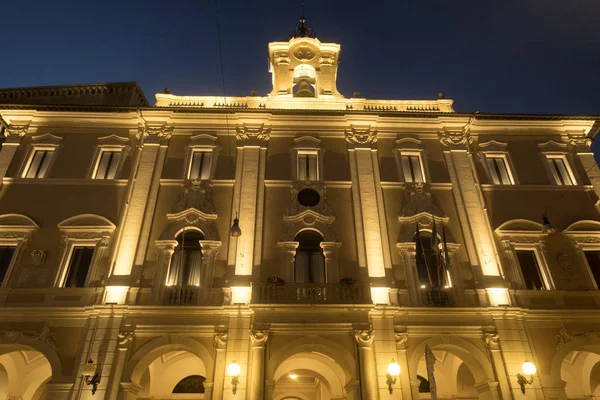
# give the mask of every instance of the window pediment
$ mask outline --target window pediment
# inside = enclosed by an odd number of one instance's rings
[[[492,151],[493,152],[506,152],[507,150],[507,143],[499,142],[494,140],[490,140],[490,141],[482,143],[479,144],[479,148],[486,152]]]
[[[216,228],[214,223],[218,217],[216,213],[212,214],[209,214],[194,208],[189,208],[177,213],[170,213],[166,215],[169,223],[161,236],[161,240],[174,240],[181,231],[195,228],[204,234],[206,240],[218,240]]]
[[[547,142],[538,144],[538,148],[539,148],[544,152],[552,152],[563,153],[567,152],[567,145],[566,143],[562,143],[556,142],[551,140]]]
[[[115,134],[111,134],[111,135],[98,138],[98,142],[99,142],[101,146],[114,146],[121,147],[125,146],[128,142],[130,138],[124,137],[122,137]]]
[[[58,136],[53,135],[50,133],[46,133],[44,134],[32,137],[31,142],[32,140],[32,144],[37,145],[43,144],[54,145],[58,145],[63,138]]]

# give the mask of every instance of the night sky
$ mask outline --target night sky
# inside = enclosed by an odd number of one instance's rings
[[[306,19],[321,41],[340,43],[342,47],[337,88],[349,98],[355,90],[368,99],[435,99],[440,90],[453,99],[456,111],[580,114],[600,114],[600,0],[432,0],[402,1],[307,0]],[[126,0],[30,1],[2,2],[0,87],[12,87],[126,81],[138,81],[152,105],[155,93],[168,87],[177,95],[221,95],[222,91],[214,0],[178,1]],[[249,95],[253,88],[263,95],[271,91],[271,78],[267,70],[267,45],[269,41],[287,40],[300,14],[300,0],[220,0],[221,21],[227,95]]]

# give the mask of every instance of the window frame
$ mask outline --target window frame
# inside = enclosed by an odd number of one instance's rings
[[[422,147],[422,141],[412,137],[406,137],[396,141],[396,147],[394,151],[398,171],[398,181],[410,184],[419,184],[430,183],[430,177],[427,160],[426,153]],[[402,157],[405,156],[415,156],[419,157],[419,162],[422,174],[423,182],[407,181],[403,166]]]
[[[498,142],[494,140],[491,140],[487,142],[479,144],[479,153],[482,164],[490,184],[497,186],[510,186],[519,184],[515,168],[513,164],[511,155],[507,149],[508,144],[506,143]],[[494,181],[495,172],[490,169],[488,160],[493,159],[499,159],[499,158],[503,159],[505,168],[506,168],[510,183],[502,183],[500,177],[498,177],[499,184]]]
[[[532,251],[537,262],[541,280],[544,287],[543,291],[555,290],[554,284],[550,275],[549,268],[541,250],[540,245],[515,244],[513,245],[514,259],[516,265],[521,288],[523,290],[529,290],[533,291],[536,289],[528,289],[524,278],[523,271],[517,256],[517,251]]]
[[[540,155],[543,165],[552,186],[565,186],[565,187],[581,185],[581,181],[574,167],[574,162],[572,153],[568,151],[568,145],[565,143],[561,143],[550,140],[550,141],[538,144],[538,148],[541,150]],[[555,172],[549,164],[550,158],[562,158],[567,172],[572,181],[572,185],[562,185],[558,183],[555,176]]]
[[[26,247],[28,246],[32,236],[40,227],[31,219],[22,215],[14,214],[6,214],[0,216],[0,246],[7,247],[15,247],[15,251],[3,280],[0,284],[0,288],[6,288],[11,287],[15,277],[15,270],[19,264]],[[6,221],[6,224],[2,223]]]
[[[555,186],[577,186],[578,182],[573,169],[571,166],[569,158],[567,153],[560,153],[550,152],[545,154],[546,162],[546,166],[550,176],[550,178]],[[561,160],[565,167],[566,172],[571,182],[570,184],[563,184],[559,183],[557,179],[558,175],[560,175],[560,178],[564,180],[561,173],[559,172],[555,166],[550,166],[550,160]]]
[[[188,166],[186,174],[186,179],[188,180],[203,181],[207,181],[212,179],[213,160],[214,154],[213,149],[208,148],[204,147],[193,147],[190,152],[188,163]],[[203,154],[202,158],[202,162],[200,164],[200,169],[199,174],[200,179],[192,179],[191,176],[194,158],[194,156],[199,153]],[[206,179],[201,178],[202,171],[205,161],[205,154],[210,154],[211,156],[210,165],[208,174],[210,176]]]
[[[200,181],[211,181],[215,175],[217,167],[217,162],[220,148],[217,144],[217,137],[212,135],[202,133],[191,137],[185,151],[185,160],[182,174],[184,180],[190,180],[190,174],[192,166],[194,153],[199,152],[204,152],[212,154],[209,173],[209,178]]]
[[[323,182],[324,178],[323,158],[324,152],[322,145],[321,140],[312,136],[302,136],[294,140],[294,145],[291,150],[292,154],[292,162],[293,180],[303,182]],[[301,155],[316,155],[317,180],[299,180],[299,160]]]
[[[53,286],[57,288],[70,289],[83,289],[81,288],[67,288],[64,286],[70,265],[70,261],[75,247],[95,247],[94,252],[86,278],[84,288],[88,287],[99,278],[100,266],[102,260],[106,252],[113,233],[116,227],[108,220],[100,216],[89,214],[84,214],[72,217],[60,223],[58,227],[62,235],[62,255],[58,270],[56,274]]]
[[[600,222],[589,220],[581,220],[572,224],[563,231],[563,234],[569,239],[574,250],[577,255],[584,270],[583,273],[590,290],[600,290],[600,286],[596,282],[592,271],[586,256],[585,255],[585,251],[591,251],[600,252]]]
[[[17,176],[24,179],[48,179],[51,175],[60,150],[63,147],[60,145],[61,137],[55,136],[49,133],[33,137],[32,137]],[[28,178],[26,177],[34,157],[37,151],[51,151],[52,155],[46,171],[43,177],[37,178],[39,177]]]
[[[118,136],[113,134],[113,135],[98,138],[98,144],[97,144],[86,176],[89,179],[105,181],[115,180],[119,179],[124,164],[131,147],[127,145],[129,138]],[[97,171],[103,153],[108,151],[121,152],[121,155],[114,178],[96,178]]]
[[[316,156],[316,175],[317,179],[313,180],[309,179],[304,179],[301,181],[317,182],[321,180],[320,178],[321,174],[320,174],[319,151],[317,150],[301,149],[297,149],[296,156],[297,157],[296,162],[296,174],[297,180],[302,180],[299,179],[300,171],[300,156]],[[311,176],[310,175],[308,168],[307,169],[307,177]]]

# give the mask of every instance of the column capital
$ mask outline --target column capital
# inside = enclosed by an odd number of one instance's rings
[[[255,347],[264,347],[268,339],[269,335],[269,331],[267,330],[250,330],[250,337],[252,342],[252,346]]]
[[[576,153],[592,153],[590,148],[592,140],[583,133],[575,133],[567,132],[567,136],[568,142],[572,148]]]
[[[300,242],[292,241],[286,241],[284,242],[277,242],[277,245],[282,248],[289,252],[293,252],[294,255],[298,247]]]
[[[487,348],[490,350],[498,350],[499,348],[499,335],[496,333],[483,333],[483,338]]]
[[[160,126],[150,126],[145,124],[139,128],[137,136],[138,140],[143,139],[145,143],[150,144],[165,144],[171,138],[174,128],[173,126],[162,125]]]
[[[200,240],[199,242],[201,247],[202,255],[205,256],[209,256],[214,253],[216,255],[222,243],[221,241],[205,240]]]
[[[406,350],[407,348],[408,334],[407,332],[395,332],[395,336],[396,348],[398,350]]]
[[[374,339],[374,331],[371,329],[355,329],[354,333],[355,339],[361,348],[364,347],[370,347]]]
[[[271,127],[266,127],[264,123],[257,125],[252,125],[244,123],[243,126],[236,127],[236,138],[238,142],[242,147],[249,146],[253,146],[266,147],[267,142],[270,138]]]
[[[438,132],[438,137],[440,142],[443,146],[449,150],[462,150],[469,151],[469,146],[472,142],[472,139],[468,133],[468,132],[461,130],[446,130]]]
[[[215,348],[218,349],[225,349],[227,344],[228,337],[228,333],[226,332],[216,332],[214,338],[215,344]]]
[[[158,240],[154,243],[156,244],[158,250],[161,250],[167,252],[173,253],[178,244],[179,243],[175,240]]]
[[[345,141],[349,144],[351,148],[372,148],[376,144],[378,139],[376,130],[372,129],[370,125],[366,126],[360,126],[351,125],[350,128],[345,130]]]
[[[134,337],[134,332],[132,331],[122,331],[118,333],[118,347],[120,348],[124,348],[128,347],[129,343],[131,343]]]

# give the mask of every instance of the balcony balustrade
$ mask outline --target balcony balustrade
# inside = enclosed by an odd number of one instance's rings
[[[253,299],[253,303],[272,304],[363,304],[371,302],[369,289],[367,285],[357,284],[337,284],[325,283],[321,284],[317,283],[286,283],[280,285],[262,284],[254,288]]]
[[[200,287],[192,285],[174,285],[165,287],[164,294],[164,305],[195,305],[199,304],[200,298]]]

